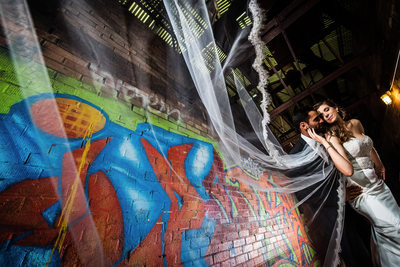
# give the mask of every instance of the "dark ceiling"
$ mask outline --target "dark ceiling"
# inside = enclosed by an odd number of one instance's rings
[[[270,127],[285,148],[289,149],[298,136],[291,122],[291,117],[296,106],[310,105],[323,98],[330,98],[345,107],[354,108],[371,96],[379,98],[380,94],[389,88],[393,73],[399,44],[399,1],[393,1],[349,0],[337,1],[300,0],[288,1],[259,1],[266,12],[262,38],[266,45],[267,57],[265,66],[270,74],[268,90],[272,96],[273,102],[269,109],[272,119]],[[225,19],[214,22],[214,29],[222,47],[229,51],[229,43],[237,29],[226,28],[226,20],[232,19],[230,25],[234,25],[233,20],[245,7],[232,3],[232,18],[228,12]],[[254,57],[254,52],[250,53],[251,49],[243,49],[244,53],[237,57],[237,65],[252,83],[247,89],[255,96],[256,101],[260,102],[260,94],[253,88],[257,81],[253,70],[247,69]],[[238,99],[234,94],[232,98],[233,106]]]

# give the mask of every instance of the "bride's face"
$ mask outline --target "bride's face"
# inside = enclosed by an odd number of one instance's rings
[[[336,121],[337,121],[339,116],[338,109],[334,107],[332,107],[326,104],[321,104],[323,105],[319,106],[317,110],[319,114],[321,114],[323,119],[328,123],[330,124],[335,122]]]

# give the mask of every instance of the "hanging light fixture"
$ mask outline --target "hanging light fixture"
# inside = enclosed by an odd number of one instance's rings
[[[380,97],[383,102],[387,105],[390,105],[392,102],[392,97],[393,97],[392,93],[392,89],[394,81],[395,78],[398,65],[400,53],[400,48],[398,54],[397,58],[394,72],[392,80],[391,85],[388,91],[387,91]]]
[[[391,92],[390,91],[386,91],[386,93],[385,93],[380,97],[383,102],[387,105],[390,105],[392,102],[391,96]]]

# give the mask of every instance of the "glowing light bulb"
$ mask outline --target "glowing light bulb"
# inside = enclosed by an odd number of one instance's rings
[[[386,93],[381,96],[381,100],[387,105],[390,105],[392,102],[391,95],[390,91],[387,91]]]

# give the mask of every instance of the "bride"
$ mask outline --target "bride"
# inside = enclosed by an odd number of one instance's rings
[[[336,104],[329,100],[326,100],[315,105],[314,107],[322,116],[328,126],[325,138],[318,135],[313,130],[309,130],[312,138],[322,144],[327,150],[334,149],[349,159],[353,166],[354,172],[352,176],[347,177],[347,186],[356,185],[361,186],[364,192],[354,199],[350,201],[350,205],[358,212],[370,220],[372,227],[372,253],[374,256],[374,261],[377,266],[400,266],[400,209],[390,190],[384,182],[385,178],[385,169],[374,147],[371,138],[364,134],[364,130],[360,121],[355,119],[344,120],[345,113]]]

